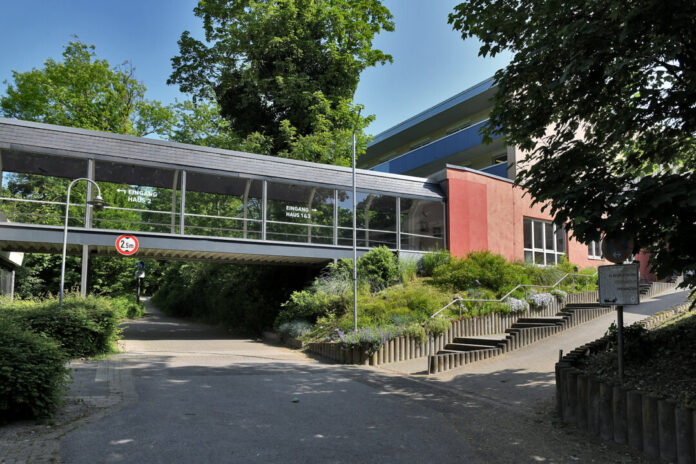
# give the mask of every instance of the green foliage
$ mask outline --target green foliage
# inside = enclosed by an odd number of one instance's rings
[[[153,297],[153,302],[164,311],[175,316],[189,317],[209,323],[220,324],[243,333],[258,334],[271,327],[278,314],[281,303],[287,300],[293,291],[304,286],[313,275],[312,270],[300,267],[243,265],[216,263],[191,263],[171,262],[166,265],[160,288]]]
[[[134,275],[135,265],[139,258],[94,256],[90,258],[88,280],[88,292],[104,296],[135,295],[137,281]],[[59,293],[61,256],[57,254],[48,254],[30,253],[25,255],[23,266],[17,270],[16,281],[16,294],[20,299],[45,298]],[[146,293],[152,293],[157,289],[164,265],[157,261],[146,258],[146,276],[142,283],[141,292]],[[69,290],[75,290],[79,288],[80,280],[80,259],[72,256],[66,256],[66,265],[65,288]]]
[[[445,266],[449,264],[451,260],[451,255],[449,250],[438,250],[433,252],[423,255],[420,265],[421,265],[421,269],[422,275],[430,277],[433,276],[435,269],[441,266]]]
[[[66,354],[61,350],[56,342],[41,335],[25,330],[3,317],[0,321],[0,418],[0,422],[11,419],[44,417],[49,415],[60,402],[62,393],[66,388],[69,371],[65,366]]]
[[[206,96],[213,90],[224,117],[230,121],[231,129],[243,138],[245,149],[259,153],[271,154],[336,164],[346,164],[349,136],[358,120],[360,146],[365,147],[366,140],[361,131],[371,118],[357,118],[357,109],[351,103],[361,72],[368,67],[391,60],[391,56],[372,48],[373,37],[383,29],[394,30],[390,12],[377,0],[347,1],[269,0],[212,0],[199,3],[193,12],[204,21],[206,43],[195,39],[186,30],[179,40],[180,55],[172,58],[173,72],[168,83],[179,85],[181,91]]]
[[[437,317],[427,319],[425,323],[425,329],[429,332],[436,336],[440,335],[446,332],[451,326],[451,320],[446,318]]]
[[[173,123],[173,114],[156,101],[144,99],[145,87],[134,78],[132,66],[111,67],[107,61],[96,59],[94,48],[78,41],[71,41],[64,49],[62,62],[57,62],[50,58],[45,61],[43,68],[21,73],[13,70],[13,81],[7,86],[7,94],[0,99],[0,108],[4,116],[24,120],[141,136],[165,130]]]
[[[277,330],[278,335],[280,336],[283,341],[289,338],[298,338],[308,333],[312,330],[312,324],[306,321],[302,320],[296,320],[296,321],[281,323]]]
[[[530,283],[523,266],[509,263],[501,256],[486,252],[473,252],[463,259],[452,258],[448,264],[437,267],[433,274],[433,282],[438,285],[459,290],[464,290],[481,286],[492,290],[500,296],[511,289],[516,285]]]
[[[347,295],[336,295],[327,293],[323,291],[316,291],[310,290],[297,291],[292,293],[289,300],[282,305],[283,309],[279,314],[275,321],[274,325],[278,328],[284,324],[300,319],[311,321],[312,323],[316,321],[318,317],[325,317],[329,315],[341,315],[346,312],[349,303]]]
[[[482,43],[479,54],[487,56],[509,51],[514,55],[510,64],[495,74],[498,91],[485,131],[487,137],[503,133],[507,143],[529,153],[517,178],[540,204],[548,204],[558,224],[567,224],[576,238],[584,242],[600,240],[600,232],[624,231],[634,239],[636,253],[641,248],[651,253],[651,265],[663,278],[696,267],[696,171],[696,117],[696,65],[689,51],[694,49],[696,12],[688,2],[678,2],[666,8],[664,2],[650,0],[589,2],[510,2],[503,0],[472,0],[458,5],[448,19],[464,38],[476,36]],[[688,276],[687,283],[696,284],[696,275]]]
[[[366,280],[369,284],[372,291],[377,291],[385,288],[400,279],[398,259],[386,246],[381,246],[372,249],[358,260],[358,270],[359,276]]]
[[[403,258],[398,258],[398,265],[401,283],[407,285],[416,279],[418,273],[418,269],[419,265],[417,261],[413,259]]]
[[[402,335],[407,336],[415,340],[420,343],[423,343],[427,341],[427,334],[425,329],[421,323],[415,323],[405,326],[402,331]]]
[[[73,295],[65,295],[62,310],[56,298],[39,301],[21,301],[4,305],[0,315],[0,319],[7,319],[22,328],[55,340],[68,356],[73,358],[95,356],[113,351],[120,332],[118,328],[118,320],[119,311],[109,299],[92,296],[85,298]]]

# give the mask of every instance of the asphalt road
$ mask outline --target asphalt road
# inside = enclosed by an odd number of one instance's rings
[[[603,443],[557,423],[552,413],[553,391],[546,377],[535,383],[519,364],[521,371],[510,384],[487,367],[480,377],[471,372],[453,372],[437,381],[366,367],[325,365],[294,350],[231,337],[219,329],[169,318],[155,312],[141,320],[129,323],[125,333],[125,353],[109,361],[108,367],[76,374],[88,391],[92,374],[96,385],[108,380],[108,391],[120,395],[121,403],[99,418],[68,433],[60,440],[60,460],[65,463],[125,462],[130,463],[404,463],[644,462],[622,447]],[[573,340],[594,339],[597,329],[581,326],[564,333],[573,335]],[[523,385],[534,405],[515,398],[515,388],[499,385]],[[505,356],[508,365],[517,363],[513,354]]]

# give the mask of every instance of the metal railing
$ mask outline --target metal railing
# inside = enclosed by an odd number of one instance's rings
[[[459,302],[459,315],[462,316],[462,311],[464,303],[469,302],[479,302],[485,305],[485,303],[504,303],[507,298],[519,289],[524,288],[526,300],[528,295],[527,290],[529,288],[543,288],[554,289],[559,286],[563,281],[569,277],[572,277],[573,281],[573,286],[575,286],[575,277],[577,276],[585,278],[586,290],[589,288],[589,279],[597,276],[597,271],[591,275],[575,273],[568,273],[566,274],[554,284],[550,286],[546,285],[539,285],[519,284],[499,299],[465,299],[457,296],[449,303],[432,315],[431,318],[435,317],[456,302]]]

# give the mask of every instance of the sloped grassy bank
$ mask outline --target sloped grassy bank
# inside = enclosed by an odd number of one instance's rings
[[[358,332],[353,332],[351,261],[343,261],[329,265],[306,289],[292,293],[276,319],[274,327],[281,337],[300,338],[305,341],[339,341],[348,346],[360,346],[369,353],[379,349],[384,342],[403,334],[416,339],[425,339],[427,331],[438,335],[449,328],[451,318],[460,318],[460,309],[457,304],[442,313],[442,318],[430,319],[432,315],[456,297],[487,299],[498,299],[520,284],[541,286],[554,284],[566,274],[574,272],[574,266],[566,261],[554,266],[543,267],[521,263],[510,263],[500,256],[487,252],[475,252],[462,259],[452,257],[445,251],[425,255],[421,262],[399,261],[387,248],[376,248],[358,261],[359,284],[358,295]],[[595,273],[594,268],[581,271],[589,278],[568,279],[553,295],[544,289],[515,291],[505,303],[467,303],[461,309],[463,318],[494,312],[505,313],[526,311],[530,306],[539,308],[549,304],[552,299],[562,300],[567,293],[596,289],[596,278],[588,277]]]

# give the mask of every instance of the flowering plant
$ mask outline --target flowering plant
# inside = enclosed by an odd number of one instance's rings
[[[505,300],[509,306],[509,310],[513,313],[524,312],[529,310],[529,305],[526,301],[516,298],[510,297]]]
[[[526,300],[533,309],[544,309],[549,307],[555,298],[552,294],[548,293],[535,293],[530,295]]]

